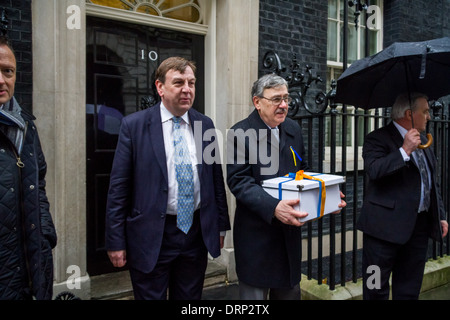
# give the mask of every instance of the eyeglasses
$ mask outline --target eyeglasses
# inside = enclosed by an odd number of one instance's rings
[[[270,101],[271,101],[272,105],[277,106],[278,106],[283,102],[281,101],[285,101],[286,104],[290,104],[292,102],[292,98],[288,96],[286,97],[275,97],[270,99],[265,97],[259,97]]]

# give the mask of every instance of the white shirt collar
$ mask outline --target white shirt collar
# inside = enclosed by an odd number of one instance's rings
[[[172,119],[175,116],[164,106],[163,102],[161,102],[160,107],[161,117],[162,123],[163,123]],[[189,119],[188,112],[184,113],[181,118],[185,121],[184,122],[188,124],[189,126]]]
[[[399,132],[402,136],[404,138],[407,132],[407,129],[406,129],[399,124],[395,121],[393,121],[394,125],[395,125]]]

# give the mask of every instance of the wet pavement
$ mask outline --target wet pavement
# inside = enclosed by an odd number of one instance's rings
[[[223,285],[211,288],[204,288],[202,296],[202,300],[239,300],[239,288],[237,283],[227,285]]]
[[[450,300],[450,283],[447,283],[447,284],[440,287],[436,288],[433,289],[423,293],[420,295],[419,300]]]
[[[217,287],[211,288],[207,288],[204,290],[202,300],[239,300],[239,289],[237,283],[226,285],[222,285]],[[420,294],[419,300],[450,300],[450,283],[442,286],[425,292]]]

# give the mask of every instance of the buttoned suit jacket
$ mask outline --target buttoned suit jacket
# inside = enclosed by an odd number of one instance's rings
[[[270,132],[255,109],[248,117],[234,125],[230,131],[238,137],[232,141],[229,134],[228,152],[233,152],[234,160],[228,154],[227,161],[227,182],[231,191],[236,198],[236,207],[233,234],[237,275],[239,280],[256,287],[277,288],[289,288],[299,283],[301,275],[301,228],[283,224],[274,216],[275,209],[280,200],[269,195],[261,186],[262,181],[308,168],[305,161],[297,160],[295,165],[290,147],[297,151],[301,158],[305,159],[305,150],[300,126],[294,121],[288,118],[279,125],[279,163],[278,170],[271,174],[262,174],[262,169],[270,166],[264,164],[265,160],[258,156],[257,161],[252,161],[250,155],[255,156],[254,152],[261,152],[261,148],[267,148],[267,136]],[[239,134],[239,129],[241,134],[248,134],[252,132],[257,135],[254,140],[251,137],[239,146],[239,141],[243,142]],[[245,155],[245,161],[239,157]]]
[[[363,150],[364,167],[366,175],[365,195],[357,225],[358,229],[374,237],[394,243],[403,244],[407,242],[413,232],[419,208],[421,193],[421,179],[419,170],[412,155],[409,161],[405,162],[399,149],[403,144],[403,137],[392,122],[386,126],[369,133],[365,139]],[[440,221],[445,219],[445,211],[436,177],[437,160],[431,147],[423,150],[430,170],[432,183],[429,213],[430,236],[437,241],[442,241],[442,235]],[[426,141],[425,137],[421,135],[422,143]]]
[[[148,109],[137,112],[123,118],[111,173],[106,212],[106,250],[127,250],[127,263],[134,268],[145,273],[152,271],[157,262],[163,237],[168,197],[168,176],[160,110],[160,103]],[[201,163],[197,165],[200,187],[200,194],[201,202],[199,214],[203,239],[207,249],[213,257],[218,257],[220,253],[220,231],[230,230],[230,226],[222,168],[220,163],[207,164],[203,156]],[[188,113],[195,138],[198,128],[195,124],[201,122],[202,138],[206,130],[214,128],[212,120],[206,116],[191,108]],[[201,152],[213,142],[202,140]],[[210,153],[219,152],[216,148],[208,148]]]

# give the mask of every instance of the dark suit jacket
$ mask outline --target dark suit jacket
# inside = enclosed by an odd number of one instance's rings
[[[362,231],[376,238],[399,244],[405,244],[413,232],[415,224],[420,201],[421,181],[419,170],[412,156],[410,161],[405,163],[399,149],[403,143],[403,138],[392,122],[386,126],[370,133],[366,137],[363,149],[364,166],[367,177],[364,200],[357,226]],[[444,218],[445,213],[436,178],[436,158],[431,148],[424,149],[432,178],[431,202],[429,210],[430,227],[430,235],[434,240],[442,241],[440,220]]]
[[[160,111],[160,103],[153,107],[127,116],[122,121],[119,137],[111,174],[106,213],[106,250],[127,250],[127,261],[130,266],[142,272],[150,272],[156,264],[159,254],[163,236],[168,196],[168,177]],[[200,183],[201,197],[200,217],[203,240],[208,250],[213,257],[220,256],[220,231],[230,230],[229,217],[221,164],[206,164],[203,159],[201,164],[197,165]],[[196,121],[202,121],[202,138],[205,131],[214,127],[212,120],[193,109],[187,112],[194,130]],[[203,141],[202,150],[212,142]]]
[[[231,161],[227,158],[227,183],[237,202],[234,224],[234,244],[237,276],[240,280],[252,286],[274,288],[291,287],[299,283],[301,276],[301,228],[282,224],[278,219],[274,218],[274,212],[279,200],[269,195],[261,186],[261,181],[280,176],[303,169],[307,169],[306,163],[298,160],[296,167],[289,147],[292,146],[303,159],[305,154],[301,130],[298,124],[292,120],[287,118],[280,126],[279,168],[273,175],[261,175],[261,169],[265,167],[259,156],[257,163],[253,164],[248,155],[256,149],[251,140],[246,142],[242,149],[245,149],[246,161]],[[250,128],[256,130],[259,149],[268,147],[261,140],[269,131],[255,109],[250,116],[234,125],[231,129],[236,130],[241,129],[247,133]],[[236,139],[234,144],[228,140],[228,152],[234,147],[234,154],[237,154],[238,144]],[[263,133],[259,135],[261,128]]]

